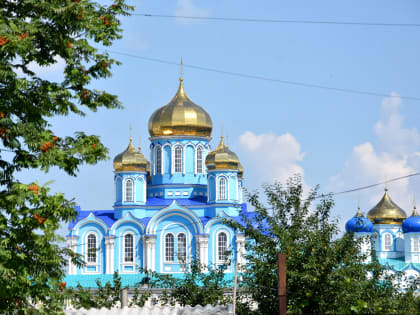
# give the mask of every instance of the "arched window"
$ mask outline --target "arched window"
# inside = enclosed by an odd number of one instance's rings
[[[134,244],[133,235],[131,234],[126,234],[124,237],[124,262],[133,262],[134,260]]]
[[[89,234],[87,240],[87,262],[90,263],[96,263],[96,259],[97,245],[96,236],[93,234]]]
[[[219,200],[226,200],[226,179],[222,177],[222,178],[219,179]]]
[[[199,146],[197,149],[197,173],[199,174],[203,173],[203,151],[202,147]]]
[[[186,257],[187,252],[186,247],[187,243],[186,242],[186,237],[185,233],[179,233],[177,237],[177,253],[178,261],[186,262]]]
[[[225,232],[222,232],[218,234],[217,249],[217,260],[220,261],[226,261],[227,259],[227,236]]]
[[[131,179],[127,179],[125,185],[125,200],[129,202],[133,201],[133,181]]]
[[[420,252],[420,243],[418,238],[414,238],[413,241],[413,247],[412,251],[415,252]]]
[[[182,147],[178,145],[178,146],[175,147],[175,163],[174,167],[175,167],[174,171],[177,173],[181,173],[183,170],[183,149]]]
[[[157,174],[161,174],[162,172],[162,150],[160,146],[157,146],[155,152],[156,156],[156,172]]]
[[[169,233],[165,235],[165,261],[168,262],[173,262],[174,260],[174,238],[173,234]]]
[[[391,251],[392,249],[392,238],[391,234],[388,233],[384,235],[384,250],[387,251]]]

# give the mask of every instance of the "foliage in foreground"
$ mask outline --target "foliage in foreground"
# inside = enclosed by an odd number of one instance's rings
[[[118,15],[127,15],[131,8],[126,5],[124,0],[115,0],[112,5],[102,5],[89,0],[26,0],[22,1],[0,1],[0,207],[0,314],[12,314],[31,311],[33,305],[38,304],[36,312],[52,313],[61,312],[62,307],[59,303],[66,261],[68,256],[72,257],[75,264],[79,265],[83,262],[68,249],[61,249],[57,244],[60,239],[55,233],[61,222],[68,222],[75,218],[74,203],[65,199],[64,194],[50,194],[48,187],[43,187],[36,182],[22,183],[17,179],[18,172],[39,169],[46,172],[52,167],[57,167],[73,177],[82,163],[93,164],[106,158],[107,151],[96,136],[76,131],[74,136],[55,134],[49,122],[54,116],[84,115],[84,109],[95,111],[100,108],[119,108],[120,104],[116,96],[103,91],[89,89],[92,79],[111,77],[111,67],[118,62],[104,53],[100,53],[91,44],[109,46],[122,35]],[[52,66],[58,62],[65,64],[61,81],[47,80],[31,69]]]
[[[65,293],[65,297],[71,301],[72,306],[78,309],[82,308],[86,309],[95,308],[99,309],[102,308],[106,308],[110,309],[121,304],[121,293],[122,287],[121,278],[116,271],[114,274],[112,283],[108,282],[104,285],[98,280],[96,282],[98,288],[94,291],[84,288],[79,283],[75,289],[68,289]],[[144,306],[145,303],[152,294],[149,292],[140,293],[137,287],[134,290],[134,294],[129,306]]]
[[[338,221],[331,218],[331,210],[334,204],[332,199],[327,196],[319,199],[318,204],[314,204],[317,194],[317,190],[310,192],[307,198],[303,198],[303,185],[300,177],[296,176],[288,181],[284,186],[279,183],[264,186],[264,194],[263,198],[257,192],[248,194],[249,205],[255,209],[256,216],[251,219],[244,217],[245,226],[231,221],[232,226],[244,232],[247,238],[247,261],[240,285],[254,301],[258,303],[258,309],[252,311],[249,304],[241,299],[239,309],[241,314],[278,314],[277,279],[277,253],[286,253],[287,265],[287,290],[288,312],[294,314],[354,314],[420,314],[420,299],[413,296],[415,285],[405,291],[399,290],[398,282],[402,275],[388,276],[386,267],[380,265],[374,253],[370,263],[365,263],[366,256],[359,253],[362,239],[357,240],[350,234],[339,235]]]
[[[218,268],[201,264],[199,260],[193,260],[189,265],[185,264],[185,273],[178,277],[145,271],[146,275],[150,277],[149,287],[154,288],[164,288],[163,292],[158,298],[159,302],[165,304],[169,303],[173,304],[177,303],[183,306],[188,305],[193,306],[200,305],[204,306],[209,304],[212,305],[224,305],[230,300],[224,294],[224,289],[233,285],[225,277],[224,269],[225,265],[220,265]]]

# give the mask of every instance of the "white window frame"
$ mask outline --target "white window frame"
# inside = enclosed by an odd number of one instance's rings
[[[228,255],[224,253],[225,259],[220,259],[219,253],[220,249],[220,245],[219,238],[221,234],[224,234],[226,238],[225,251],[226,252],[228,251],[229,247],[229,233],[225,232],[227,231],[221,230],[223,231],[219,231],[216,235],[216,262],[220,264],[225,263],[228,261]]]
[[[175,261],[175,237],[173,233],[167,232],[169,233],[165,233],[164,238],[164,262],[167,263],[174,263]],[[172,237],[172,260],[168,260],[169,255],[167,255],[167,244],[168,246],[167,236],[168,236],[171,235]]]
[[[85,257],[86,265],[89,266],[98,266],[99,264],[99,259],[98,240],[98,236],[93,232],[88,232],[88,234],[86,236],[86,242]],[[95,259],[94,261],[90,261],[89,253],[94,251],[90,251],[90,246],[89,237],[91,236],[95,237],[95,249],[94,253],[95,255]]]
[[[163,174],[163,160],[162,151],[163,151],[161,146],[159,145],[158,144],[155,148],[155,174]],[[159,163],[160,165],[160,170],[159,167]]]
[[[391,233],[384,233],[383,236],[383,247],[384,251],[393,251],[393,235],[392,237]],[[387,242],[388,240],[389,242],[389,243]]]
[[[188,258],[187,252],[188,254],[188,247],[187,234],[184,232],[180,232],[177,234],[176,241],[177,248],[176,257],[178,262],[184,261],[182,262],[186,263]],[[184,259],[180,259],[179,255],[180,253],[180,242],[179,237],[182,235],[184,235],[185,243],[184,250],[184,254],[186,256],[182,258]]]
[[[228,180],[224,177],[219,177],[218,180],[218,196],[217,194],[218,200],[224,201],[229,199],[228,198],[227,194],[228,194],[227,190]],[[222,180],[224,183],[224,188],[222,191]]]
[[[180,144],[176,144],[175,146],[174,144],[173,150],[174,154],[173,155],[173,173],[183,173],[184,167],[184,147]],[[181,150],[180,151],[179,164],[180,169],[177,169],[177,149]]]
[[[136,259],[136,253],[135,238],[133,234],[134,233],[128,232],[124,234],[123,239],[123,252],[122,250],[123,258],[123,263],[127,265],[127,264],[130,265],[134,264]],[[132,261],[126,260],[127,256],[126,255],[126,238],[127,236],[131,236],[132,240],[132,247],[131,245],[132,253]]]
[[[124,182],[124,201],[127,202],[134,202],[135,198],[134,193],[135,189],[134,184],[134,180],[131,178],[126,178]],[[128,182],[129,184],[131,181],[131,195],[129,200],[127,197],[128,196],[127,192]]]
[[[412,248],[412,252],[420,252],[420,239],[418,238],[413,238]]]
[[[202,145],[198,145],[196,148],[195,169],[195,174],[204,174],[204,169],[203,165],[204,157],[204,148]],[[198,159],[199,154],[199,150],[201,153],[201,160],[199,164],[199,157]],[[199,170],[199,166],[201,167],[201,171]]]

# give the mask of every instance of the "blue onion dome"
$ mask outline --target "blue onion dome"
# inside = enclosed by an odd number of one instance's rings
[[[402,226],[404,234],[405,233],[416,232],[420,232],[420,217],[417,212],[416,209],[416,207],[414,206],[412,214],[410,217],[403,221]]]
[[[373,229],[373,225],[371,221],[367,218],[363,216],[363,215],[360,211],[360,207],[358,207],[358,210],[355,216],[349,220],[347,222],[345,226],[347,233],[353,232],[357,233],[358,232],[371,233]]]

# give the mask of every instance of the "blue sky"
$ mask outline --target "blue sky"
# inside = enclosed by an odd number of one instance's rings
[[[190,98],[210,112],[214,125],[212,146],[216,146],[222,129],[229,134],[229,143],[244,165],[246,186],[254,190],[264,182],[283,181],[297,171],[303,175],[306,187],[321,184],[321,191],[341,191],[420,171],[420,101],[359,95],[281,84],[202,71],[184,67],[184,86]],[[420,28],[264,23],[247,23],[212,21],[192,21],[179,19],[132,16],[123,19],[124,37],[109,50],[178,62],[182,56],[185,64],[194,65],[279,79],[388,94],[420,97]],[[52,190],[65,192],[66,197],[75,199],[82,209],[111,209],[113,202],[113,177],[112,158],[127,147],[130,123],[136,143],[141,135],[142,152],[149,157],[147,123],[153,111],[169,102],[178,87],[179,67],[110,54],[123,63],[115,69],[112,79],[94,82],[94,87],[118,94],[125,109],[90,113],[84,118],[73,116],[51,120],[56,135],[64,135],[79,130],[98,135],[109,149],[111,159],[94,166],[82,166],[77,178],[72,178],[56,169],[45,175],[35,172],[21,174],[23,180],[37,179],[42,183],[53,179]],[[272,19],[342,21],[384,23],[420,23],[420,1],[205,1],[189,0],[167,1],[132,1],[138,13]],[[357,193],[337,196],[333,215],[340,218],[341,226],[356,212],[358,197],[364,213],[380,199],[384,186]],[[410,214],[415,194],[420,201],[420,176],[412,179],[389,184],[390,196]],[[59,64],[39,71],[49,78],[58,78],[63,65]]]

